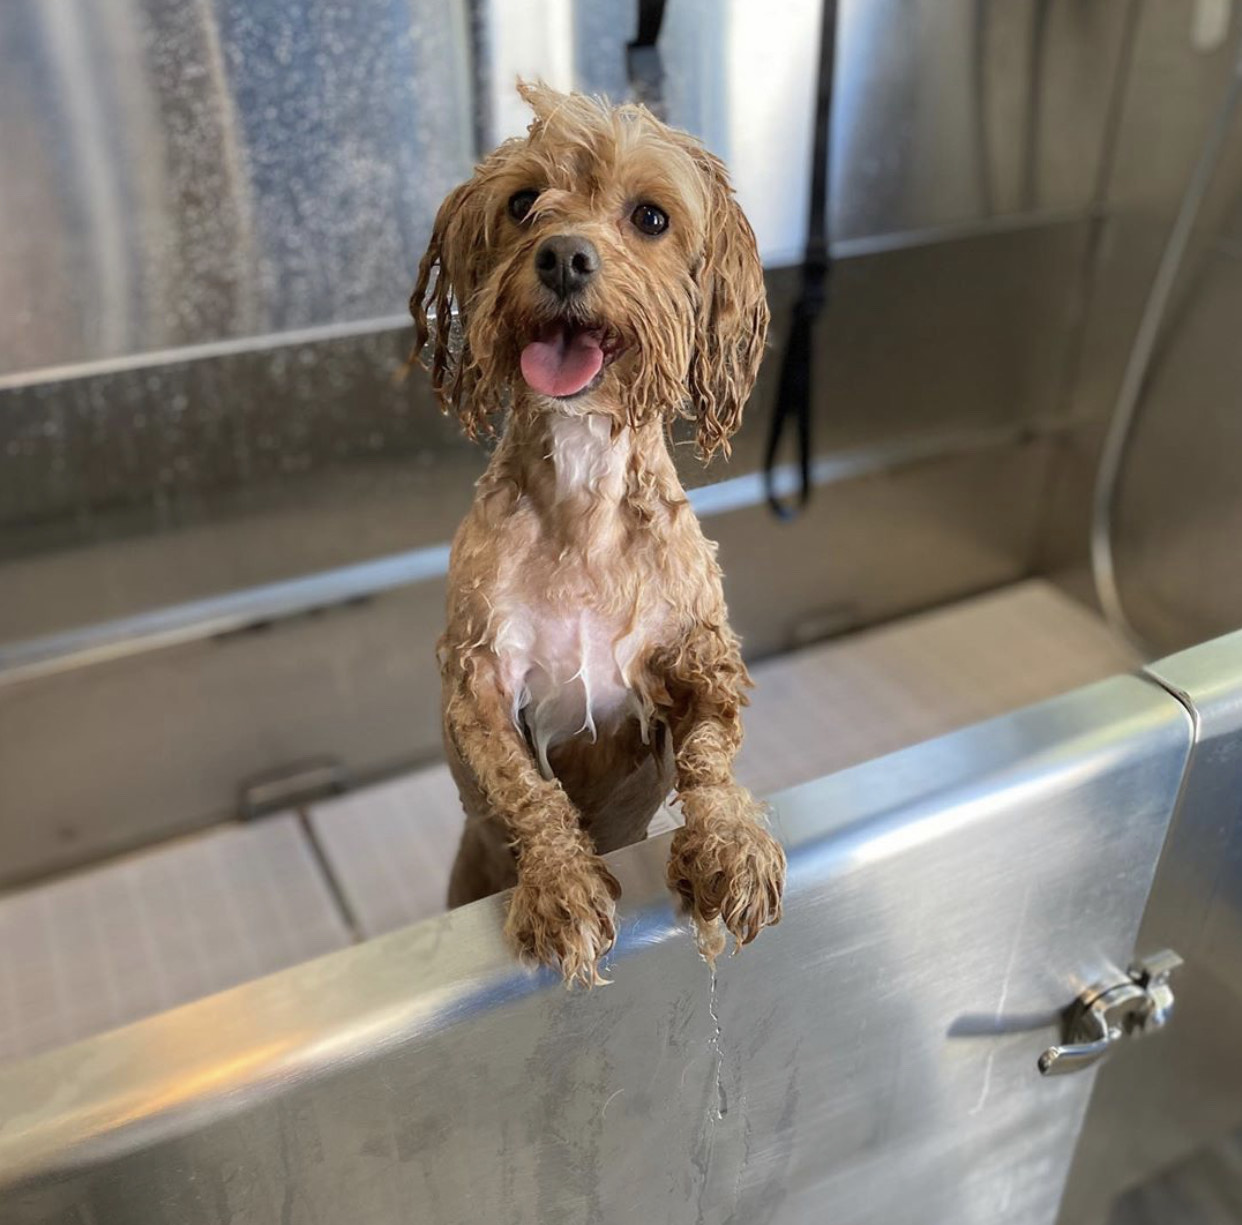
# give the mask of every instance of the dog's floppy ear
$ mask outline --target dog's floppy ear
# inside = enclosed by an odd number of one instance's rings
[[[487,416],[472,394],[477,378],[468,340],[470,304],[480,276],[479,257],[483,247],[482,194],[478,175],[451,191],[438,210],[427,249],[422,258],[409,307],[415,323],[415,341],[410,363],[420,362],[431,376],[432,387],[444,412],[456,414],[471,439],[488,427]]]
[[[697,425],[697,444],[701,456],[706,462],[718,448],[729,454],[729,439],[740,425],[743,408],[755,381],[766,338],[769,319],[762,269],[754,234],[735,198],[722,162],[700,149],[697,155],[709,184],[705,253],[695,276],[699,295],[688,384]]]

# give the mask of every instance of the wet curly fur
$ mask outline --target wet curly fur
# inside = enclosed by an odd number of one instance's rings
[[[535,116],[526,137],[505,142],[441,205],[411,300],[417,348],[443,409],[458,416],[470,437],[505,428],[454,542],[449,576],[448,625],[440,644],[446,752],[468,818],[449,887],[452,906],[514,886],[505,932],[521,957],[558,968],[567,981],[592,985],[614,938],[618,884],[599,855],[639,838],[672,789],[677,791],[686,823],[674,836],[668,877],[695,917],[705,954],[720,952],[726,928],[740,947],[780,918],[786,859],[765,825],[763,808],[732,776],[749,679],[727,617],[714,545],[705,539],[677,478],[665,437],[675,417],[691,418],[702,458],[728,451],[762,354],[769,317],[754,236],[732,194],[724,167],[693,138],[659,123],[647,110],[521,85]],[[593,329],[606,340],[609,361],[585,392],[563,399],[537,394],[521,377],[521,351],[549,322]],[[598,249],[601,267],[587,288],[567,303],[541,285],[533,257],[551,235],[581,235]],[[652,238],[630,222],[636,203],[654,203],[669,216],[667,232]],[[539,192],[527,216],[515,221],[507,205],[519,192]]]

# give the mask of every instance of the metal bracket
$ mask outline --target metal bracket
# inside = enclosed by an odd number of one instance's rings
[[[1175,999],[1167,981],[1171,973],[1182,964],[1182,958],[1175,952],[1164,950],[1131,965],[1126,979],[1099,984],[1082,993],[1071,1007],[1066,1026],[1066,1042],[1043,1051],[1037,1063],[1042,1075],[1061,1075],[1093,1067],[1111,1051],[1119,1041],[1128,1036],[1140,1036],[1165,1027],[1172,1014]]]
[[[349,788],[350,777],[345,767],[334,758],[325,756],[296,762],[245,780],[239,788],[239,815],[242,820],[249,821],[275,811],[306,805],[315,800],[342,793]]]

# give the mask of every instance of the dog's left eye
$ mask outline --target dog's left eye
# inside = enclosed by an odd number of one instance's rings
[[[668,228],[669,222],[668,216],[663,210],[652,204],[639,204],[631,216],[632,224],[642,233],[653,236],[661,234]]]
[[[540,193],[532,189],[525,189],[515,193],[510,199],[507,206],[509,215],[517,222],[524,221],[537,200]]]

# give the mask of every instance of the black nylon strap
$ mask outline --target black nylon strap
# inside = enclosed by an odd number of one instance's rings
[[[627,44],[626,53],[627,71],[632,90],[638,100],[646,105],[659,117],[663,117],[663,91],[664,77],[663,66],[657,45],[665,12],[666,0],[638,0],[638,29],[636,38]]]
[[[825,0],[823,5],[811,168],[811,185],[807,234],[799,296],[794,305],[788,342],[783,357],[765,457],[765,485],[770,509],[783,520],[794,519],[811,497],[811,436],[813,345],[814,323],[826,303],[831,264],[828,225],[830,190],[831,117],[837,18],[837,0]],[[776,458],[788,420],[795,420],[800,487],[795,504],[782,500],[775,490]]]
[[[667,0],[638,0],[638,31],[635,39],[629,46],[643,46],[654,47],[658,39],[664,15]]]

